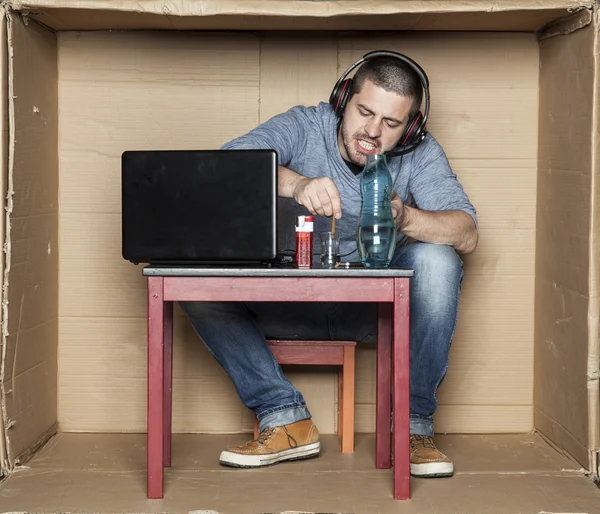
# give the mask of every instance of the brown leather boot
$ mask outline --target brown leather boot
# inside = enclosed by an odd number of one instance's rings
[[[221,453],[220,463],[227,466],[243,468],[269,466],[280,462],[304,459],[317,456],[320,451],[319,433],[312,420],[308,419],[282,426],[265,429],[256,439],[249,442],[245,445],[228,448]]]
[[[429,436],[410,434],[410,464],[411,474],[416,477],[443,477],[452,476],[454,471],[453,464],[448,457],[438,450],[433,442],[433,438]]]

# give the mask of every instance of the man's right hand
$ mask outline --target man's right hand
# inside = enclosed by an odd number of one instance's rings
[[[341,200],[339,192],[334,182],[330,178],[326,177],[313,178],[303,177],[297,181],[293,190],[293,197],[297,203],[307,208],[312,215],[330,216],[334,215],[336,219],[340,219],[342,214],[341,207]]]

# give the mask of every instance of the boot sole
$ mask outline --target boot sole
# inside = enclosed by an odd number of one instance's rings
[[[250,455],[240,454],[226,450],[221,453],[220,459],[220,463],[225,466],[237,468],[254,468],[270,466],[285,461],[295,461],[308,459],[318,456],[320,452],[320,442],[310,444],[284,450],[273,454],[259,455]]]
[[[411,464],[410,469],[412,476],[419,478],[432,478],[451,477],[454,473],[454,468],[452,463],[429,463],[425,464]]]

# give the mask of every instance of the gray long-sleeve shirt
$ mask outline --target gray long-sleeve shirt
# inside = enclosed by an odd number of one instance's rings
[[[336,222],[336,231],[340,233],[341,245],[340,252],[346,260],[359,260],[356,239],[356,229],[361,207],[360,175],[355,175],[342,158],[338,147],[337,134],[338,118],[329,104],[322,102],[317,106],[311,107],[297,106],[268,120],[248,133],[225,144],[222,149],[273,149],[277,151],[279,164],[307,177],[330,177],[339,190],[342,206],[342,218]],[[395,190],[404,203],[428,211],[462,210],[471,215],[477,224],[476,211],[450,167],[443,149],[429,133],[415,151],[404,156],[389,158],[388,163]],[[311,213],[291,199],[280,199],[278,203],[279,251],[293,250],[295,246],[294,216]],[[330,230],[331,218],[315,216],[314,233]],[[398,233],[398,244],[402,244],[406,238]]]

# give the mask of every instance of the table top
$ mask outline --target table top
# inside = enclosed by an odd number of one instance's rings
[[[348,268],[326,269],[317,268],[311,269],[298,269],[290,267],[257,268],[253,267],[212,267],[149,265],[144,267],[142,272],[144,276],[183,277],[296,277],[304,277],[375,278],[379,277],[388,278],[412,277],[415,272],[411,269],[385,268],[380,269],[364,268]]]

